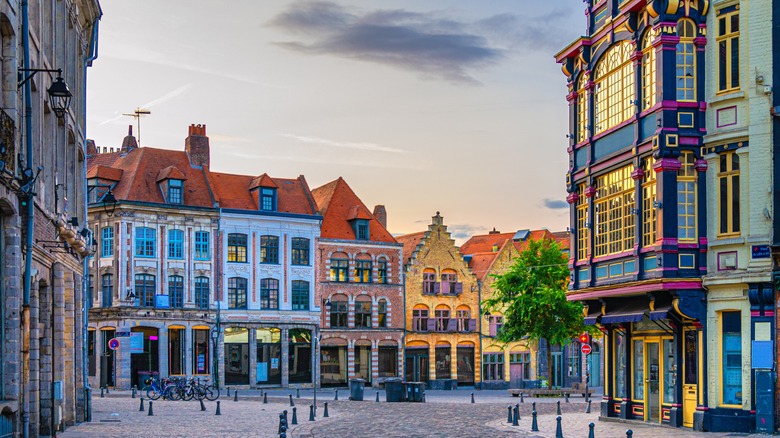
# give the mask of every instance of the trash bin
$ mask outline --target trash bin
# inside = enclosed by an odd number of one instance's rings
[[[349,379],[350,389],[350,400],[357,401],[363,401],[364,394],[365,380],[359,378]]]
[[[401,402],[405,400],[406,393],[404,384],[400,378],[390,379],[385,380],[385,384],[386,402]]]
[[[405,382],[406,390],[406,397],[407,401],[414,402],[421,402],[423,399],[425,383],[421,382]]]

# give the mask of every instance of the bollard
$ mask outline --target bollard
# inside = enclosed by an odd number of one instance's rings
[[[536,402],[534,402],[536,401],[532,402],[532,410],[535,411],[536,409]]]
[[[334,400],[338,400],[338,389],[336,389],[335,392],[335,396]]]
[[[628,438],[632,438],[633,434],[633,431],[630,429],[629,428],[626,432],[626,437]]]
[[[104,394],[105,387],[101,387],[101,393],[100,397],[103,398],[105,397]]]
[[[293,407],[295,406],[293,398],[293,395],[291,394],[289,394],[289,398],[290,406]]]
[[[144,400],[142,396],[140,399],[140,406],[139,411],[141,411],[141,412],[145,410],[144,407]]]
[[[236,402],[238,401],[238,391],[237,388],[234,392],[234,397],[233,401]]]
[[[227,389],[227,397],[230,397],[231,393],[230,395],[231,387],[228,386]]]
[[[221,415],[220,406],[220,402],[218,399],[217,403],[216,414],[214,415]]]
[[[377,402],[381,401],[379,399],[379,391],[377,391],[375,401]]]
[[[562,416],[557,416],[556,421],[557,422],[556,429],[556,433],[555,438],[563,438],[561,423],[562,418],[560,417]]]
[[[566,393],[564,394],[565,398],[565,403],[570,403],[569,397],[569,393]]]
[[[512,426],[519,426],[519,408],[516,404],[514,408],[514,413],[512,422]]]
[[[524,403],[524,397],[522,392],[520,392],[520,403]]]
[[[584,413],[588,414],[591,413],[591,400],[588,400],[587,405],[586,412]]]
[[[315,421],[314,412],[314,406],[312,405],[310,405],[310,412],[309,421]]]
[[[286,433],[287,429],[287,426],[283,426],[280,428],[280,432],[279,437],[281,438],[285,438],[287,437]]]
[[[561,414],[560,401],[557,401],[557,415],[563,415]]]
[[[512,407],[511,405],[507,408],[508,410],[507,423],[511,423],[513,422],[513,418]]]
[[[105,391],[106,389],[106,394],[108,395],[110,393],[109,388],[106,384]]]
[[[532,413],[532,426],[531,431],[533,432],[537,432],[539,431],[538,427],[537,418],[537,414],[536,410],[533,410]]]
[[[323,418],[327,418],[329,417],[328,408],[328,404],[326,401],[324,404],[324,409]]]
[[[136,385],[133,385],[132,389],[132,393],[131,398],[136,398],[136,392],[137,388]]]
[[[279,420],[278,433],[281,433],[283,425],[284,427],[285,425],[284,414],[280,412],[279,416]]]
[[[288,419],[288,412],[287,410],[283,410],[283,414],[282,412],[283,418],[283,425],[286,426],[289,424]]]
[[[594,430],[595,426],[595,425],[592,421],[589,425],[589,431],[588,438],[595,438]]]
[[[150,399],[149,404],[148,416],[153,416],[153,400],[152,402]]]
[[[297,415],[297,408],[295,407],[293,407],[292,412],[293,410],[292,419],[292,425],[296,425],[298,424]]]
[[[519,404],[515,404],[515,411],[518,421],[520,421],[521,417],[520,419],[519,408]]]
[[[472,404],[475,403],[474,394],[475,393],[471,392],[471,402]]]
[[[203,399],[199,399],[200,405],[200,410],[202,411],[206,411],[205,405],[204,404]]]
[[[296,398],[300,398],[300,388],[297,388],[296,391]]]
[[[268,403],[267,396],[267,392],[263,394],[263,404],[267,404]]]

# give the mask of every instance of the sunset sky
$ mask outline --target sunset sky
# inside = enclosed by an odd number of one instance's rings
[[[585,31],[583,0],[532,1],[528,0],[392,0],[315,2],[236,0],[225,2],[198,0],[102,0],[98,58],[88,72],[88,135],[100,147],[119,147],[133,119],[122,115],[140,107],[152,112],[141,120],[141,146],[182,150],[189,124],[206,124],[211,147],[211,166],[214,171],[281,177],[304,175],[312,189],[342,176],[369,208],[381,203],[387,207],[389,230],[396,235],[424,230],[438,210],[458,242],[494,228],[504,232],[527,228],[566,229],[569,209],[565,201],[567,111],[565,78],[551,56]]]

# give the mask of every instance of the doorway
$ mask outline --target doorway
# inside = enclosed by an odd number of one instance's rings
[[[103,330],[101,330],[101,342],[102,350],[100,360],[100,387],[115,386],[115,376],[114,357],[115,351],[108,347],[109,340],[115,337],[115,329]]]
[[[249,358],[248,329],[237,327],[230,327],[225,329],[224,340],[225,370],[224,368],[225,384],[242,385],[249,385]]]
[[[588,384],[592,387],[597,387],[601,386],[601,364],[599,344],[595,342],[592,345],[592,352],[587,356],[589,377]]]
[[[659,381],[660,364],[659,351],[659,342],[646,342],[645,348],[646,348],[646,390],[645,404],[647,408],[645,411],[645,421],[654,422],[661,422],[660,398]]]
[[[429,377],[429,354],[427,348],[421,349],[412,349],[407,347],[406,351],[405,366],[405,379],[409,382],[421,382],[428,383]]]
[[[559,351],[557,352],[552,352],[552,365],[551,363],[552,371],[551,375],[552,377],[552,387],[559,388],[563,387],[564,379],[563,352]]]
[[[150,376],[159,376],[159,346],[158,329],[151,327],[133,327],[130,332],[143,334],[143,352],[131,354],[131,383],[139,388],[145,387],[144,381]]]

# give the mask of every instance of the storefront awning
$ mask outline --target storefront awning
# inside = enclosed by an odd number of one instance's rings
[[[664,306],[662,307],[658,307],[653,311],[649,312],[649,319],[652,321],[656,321],[668,318],[668,314],[671,309],[671,306]]]
[[[599,308],[594,310],[590,310],[587,315],[587,316],[584,317],[584,324],[587,325],[595,325],[597,322],[597,320],[602,314],[600,306]]]
[[[644,300],[633,300],[622,303],[620,306],[615,306],[610,309],[609,304],[607,307],[607,312],[601,318],[601,324],[609,324],[633,322],[638,322],[642,320],[645,312],[648,308]]]

